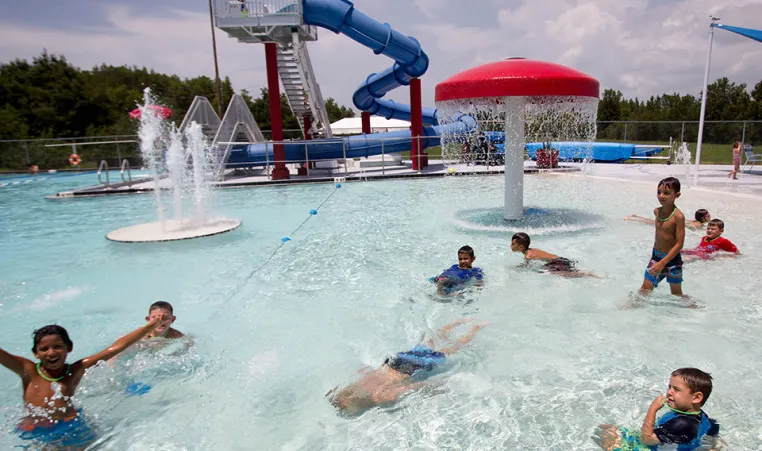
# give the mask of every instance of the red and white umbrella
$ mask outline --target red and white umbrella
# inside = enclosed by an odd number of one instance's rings
[[[173,113],[172,109],[159,105],[150,105],[148,108],[153,114],[164,119],[168,119]],[[140,118],[142,113],[141,108],[137,108],[128,113],[130,117],[136,119]]]

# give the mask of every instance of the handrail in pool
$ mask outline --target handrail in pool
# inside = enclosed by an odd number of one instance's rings
[[[99,165],[97,173],[98,181],[100,184],[104,184],[101,179],[101,174],[105,168],[106,180],[105,186],[110,186],[109,168],[106,160],[101,160],[100,164]]]
[[[122,180],[123,183],[128,183],[130,186],[132,183],[131,172],[128,160],[127,159],[123,159],[120,166],[120,173]],[[125,180],[124,174],[126,169],[127,172],[128,180]]]

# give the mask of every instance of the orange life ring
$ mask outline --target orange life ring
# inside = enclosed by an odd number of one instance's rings
[[[81,157],[77,154],[74,153],[69,156],[69,163],[73,166],[78,166],[81,162]]]

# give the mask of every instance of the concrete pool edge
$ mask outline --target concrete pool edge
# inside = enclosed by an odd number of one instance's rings
[[[428,172],[401,172],[386,174],[353,173],[339,174],[323,177],[310,177],[298,179],[276,180],[248,180],[251,177],[243,178],[247,180],[233,180],[216,183],[213,187],[221,189],[254,187],[333,183],[339,178],[343,182],[374,181],[404,179],[412,179],[467,176],[488,176],[505,174],[503,169],[495,169],[464,171],[463,170],[449,173],[445,169]],[[138,188],[121,184],[116,186],[104,187],[94,186],[59,192],[54,195],[45,196],[46,199],[57,200],[64,199],[98,197],[118,195],[143,194],[153,192],[153,187],[147,186]],[[582,167],[566,166],[559,166],[558,168],[544,169],[533,167],[524,167],[524,174],[565,173],[582,171]],[[141,184],[149,185],[149,182],[141,182]]]

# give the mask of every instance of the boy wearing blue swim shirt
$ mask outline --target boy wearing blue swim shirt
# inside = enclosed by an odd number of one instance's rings
[[[28,359],[13,355],[0,348],[0,364],[17,374],[22,380],[23,397],[27,410],[27,416],[18,424],[17,428],[22,439],[60,446],[66,449],[86,446],[95,436],[86,424],[71,400],[86,370],[101,361],[107,360],[117,355],[153,331],[161,322],[169,319],[165,315],[153,319],[143,326],[122,337],[107,348],[93,355],[70,364],[66,362],[66,358],[73,349],[73,343],[65,329],[57,325],[48,325],[34,331],[32,352],[39,361],[35,363]]]
[[[655,240],[651,258],[645,271],[643,283],[640,289],[641,293],[651,292],[665,277],[670,286],[671,294],[682,297],[683,265],[682,257],[680,253],[684,245],[685,231],[685,218],[683,214],[675,205],[676,199],[680,197],[680,181],[672,176],[660,181],[657,187],[657,198],[661,206],[654,209],[655,223]]]
[[[719,424],[708,416],[702,409],[712,390],[712,377],[707,373],[695,368],[681,368],[672,372],[666,396],[657,396],[651,404],[648,410],[639,434],[626,428],[618,428],[612,425],[601,425],[596,435],[596,440],[603,449],[610,451],[638,451],[655,450],[662,445],[675,445],[676,451],[692,451],[700,449],[714,449],[719,443]],[[665,407],[669,410],[656,421],[657,412]]]
[[[432,282],[436,283],[438,293],[447,295],[459,288],[469,280],[474,279],[477,285],[483,284],[483,272],[480,268],[476,268],[472,266],[475,259],[474,249],[469,246],[463,246],[458,251],[458,264],[452,266],[436,277],[432,278]]]
[[[387,358],[379,369],[370,370],[366,367],[357,372],[362,375],[358,381],[338,391],[338,386],[329,391],[326,395],[333,406],[350,415],[358,415],[374,407],[394,403],[402,394],[422,388],[425,384],[421,380],[427,373],[444,364],[446,356],[454,353],[473,339],[475,333],[487,324],[475,325],[463,336],[455,340],[450,340],[450,332],[470,319],[461,319],[444,326],[437,334],[438,338],[445,342],[445,346],[437,346],[432,338],[426,345],[417,345],[412,350],[398,353],[393,357]]]

